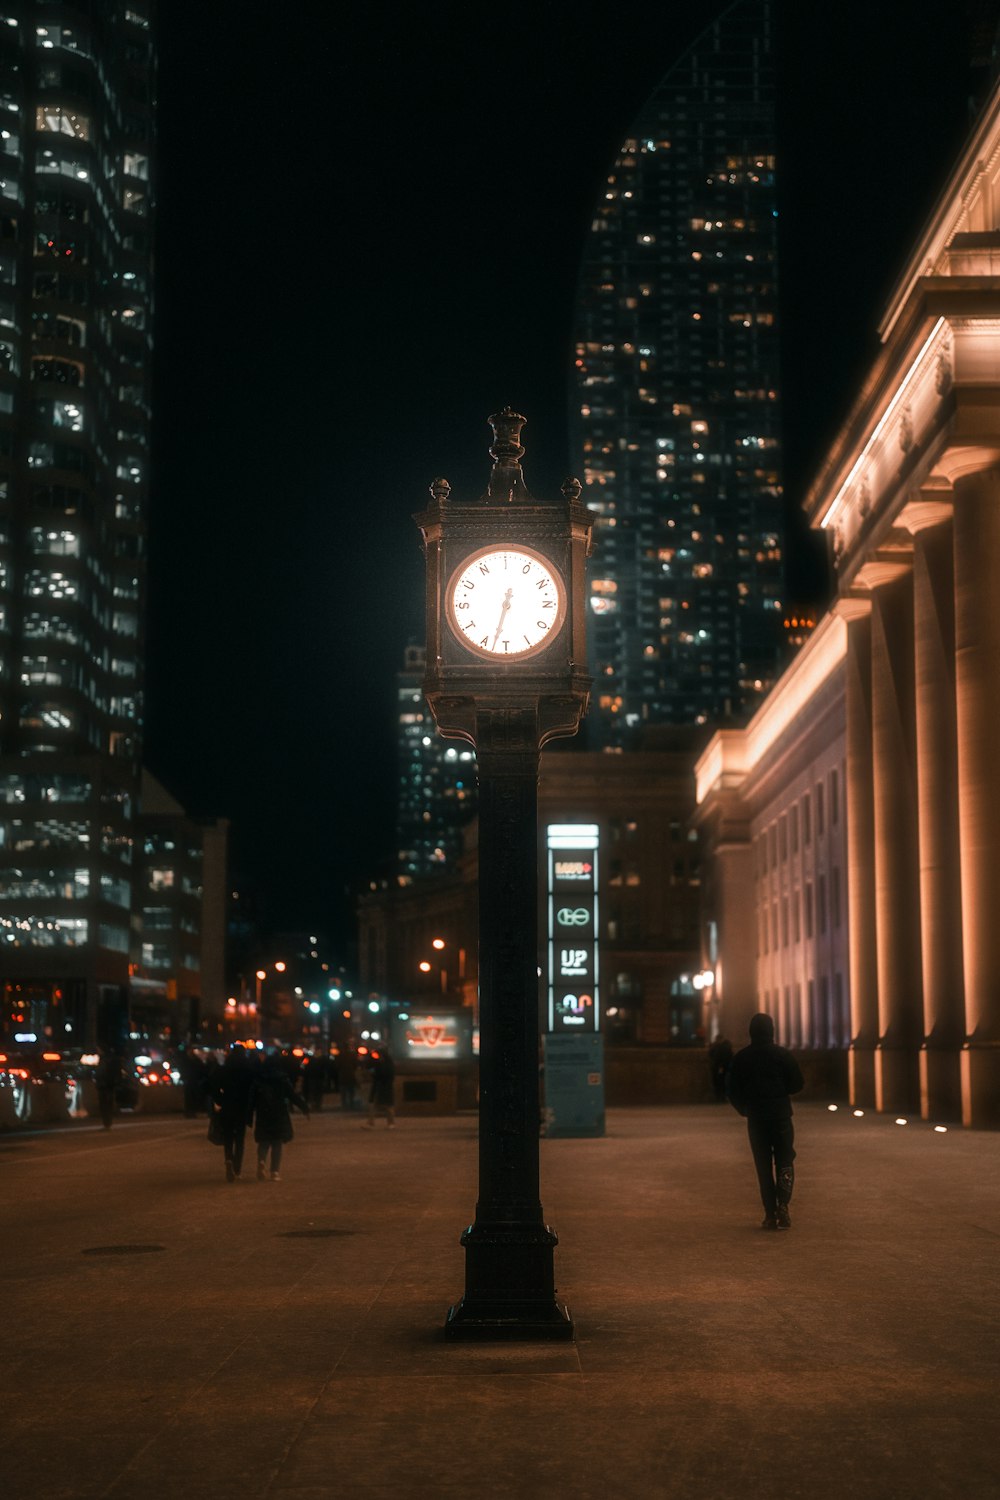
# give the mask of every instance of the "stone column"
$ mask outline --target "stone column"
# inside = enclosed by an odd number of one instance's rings
[[[871,601],[844,600],[837,611],[847,616],[846,695],[846,779],[847,889],[849,938],[850,1027],[849,1078],[851,1104],[856,1106],[875,1107],[875,1051],[878,1038],[878,982],[876,952],[876,916],[874,878],[874,828],[871,699]]]
[[[875,1060],[875,1103],[880,1111],[916,1112],[919,1107],[919,1050],[923,1032],[915,749],[912,579],[908,572],[873,589],[872,628],[872,713],[875,885],[879,1037]]]
[[[920,1055],[921,1113],[924,1119],[961,1119],[960,1057],[964,1026],[957,781],[954,590],[950,505],[916,502],[902,520],[914,534],[914,637],[920,899],[924,1040]]]
[[[965,985],[966,1043],[961,1057],[963,1122],[973,1126],[1000,1125],[1000,769],[997,762],[1000,746],[1000,472],[993,468],[958,480],[955,489],[954,548],[956,632],[956,685],[959,830],[962,894],[962,936]]]

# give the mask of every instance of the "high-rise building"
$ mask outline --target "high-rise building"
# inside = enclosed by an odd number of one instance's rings
[[[0,971],[4,1030],[15,1014],[24,1029],[80,1041],[120,1030],[128,985],[141,753],[145,527],[148,489],[152,288],[151,197],[156,62],[148,0],[79,0],[55,5],[37,0],[8,0],[0,12]]]
[[[784,572],[779,407],[772,0],[737,0],[713,23],[669,71],[639,114],[607,178],[585,248],[576,315],[576,355],[572,402],[587,502],[597,514],[596,545],[590,578],[592,703],[591,743],[622,746],[646,722],[700,723],[752,711],[775,677],[780,648]]]
[[[402,886],[427,877],[454,873],[462,847],[462,830],[477,809],[477,787],[475,753],[471,746],[439,738],[421,690],[426,665],[425,648],[411,645],[405,651],[404,666],[397,679],[397,741],[398,773],[396,882]]]

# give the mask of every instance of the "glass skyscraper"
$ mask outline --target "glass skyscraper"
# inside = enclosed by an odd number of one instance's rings
[[[594,685],[590,724],[592,743],[625,746],[646,723],[708,723],[752,712],[776,675],[780,646],[784,578],[777,311],[773,0],[738,0],[679,59],[641,110],[606,180],[584,253],[577,307],[573,416],[588,505],[598,514],[590,581],[590,650]]]
[[[129,974],[134,849],[140,784],[145,529],[149,472],[151,315],[152,311],[151,173],[154,133],[155,60],[148,0],[0,1],[0,977],[4,1032],[41,1030],[65,1042],[113,1029],[108,1013],[122,1013]]]

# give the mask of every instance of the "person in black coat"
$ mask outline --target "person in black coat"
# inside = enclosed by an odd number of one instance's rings
[[[738,1113],[747,1119],[749,1141],[758,1178],[765,1215],[761,1227],[766,1230],[790,1229],[789,1205],[793,1189],[795,1156],[791,1096],[800,1092],[804,1085],[800,1068],[790,1052],[774,1043],[774,1020],[765,1013],[759,1013],[751,1019],[749,1027],[750,1044],[735,1055],[728,1076],[728,1097]]]
[[[310,1112],[307,1104],[294,1090],[280,1058],[272,1056],[265,1064],[257,1083],[254,1102],[255,1118],[254,1138],[257,1144],[257,1180],[280,1181],[280,1169],[284,1145],[293,1139],[294,1133],[289,1108],[294,1107],[308,1117]],[[270,1174],[267,1168],[267,1159],[269,1151],[271,1159]]]
[[[120,1055],[111,1047],[102,1047],[99,1054],[99,1061],[94,1075],[98,1094],[100,1115],[104,1129],[111,1128],[120,1089],[125,1077],[123,1061]]]
[[[232,1044],[223,1065],[212,1077],[210,1084],[211,1096],[219,1106],[219,1118],[223,1139],[226,1180],[230,1183],[241,1176],[246,1130],[252,1115],[256,1079],[255,1072],[245,1048],[239,1044]]]
[[[395,1128],[394,1109],[394,1094],[395,1064],[388,1046],[383,1044],[377,1050],[373,1050],[370,1055],[371,1084],[367,1127],[374,1128],[376,1113],[381,1111],[385,1113],[388,1128]]]

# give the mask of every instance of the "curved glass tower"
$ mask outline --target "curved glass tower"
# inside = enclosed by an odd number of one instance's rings
[[[784,577],[777,313],[775,154],[772,0],[739,0],[711,25],[669,72],[640,112],[606,180],[584,254],[577,307],[573,416],[588,505],[598,514],[590,583],[590,651],[594,685],[589,734],[597,745],[626,745],[643,725],[705,723],[752,712],[776,675]]]
[[[0,0],[0,964],[5,1030],[71,1042],[93,1028],[101,1007],[120,1007],[128,980],[134,832],[140,775],[144,554],[150,418],[149,383],[152,299],[151,182],[155,64],[149,0]]]

